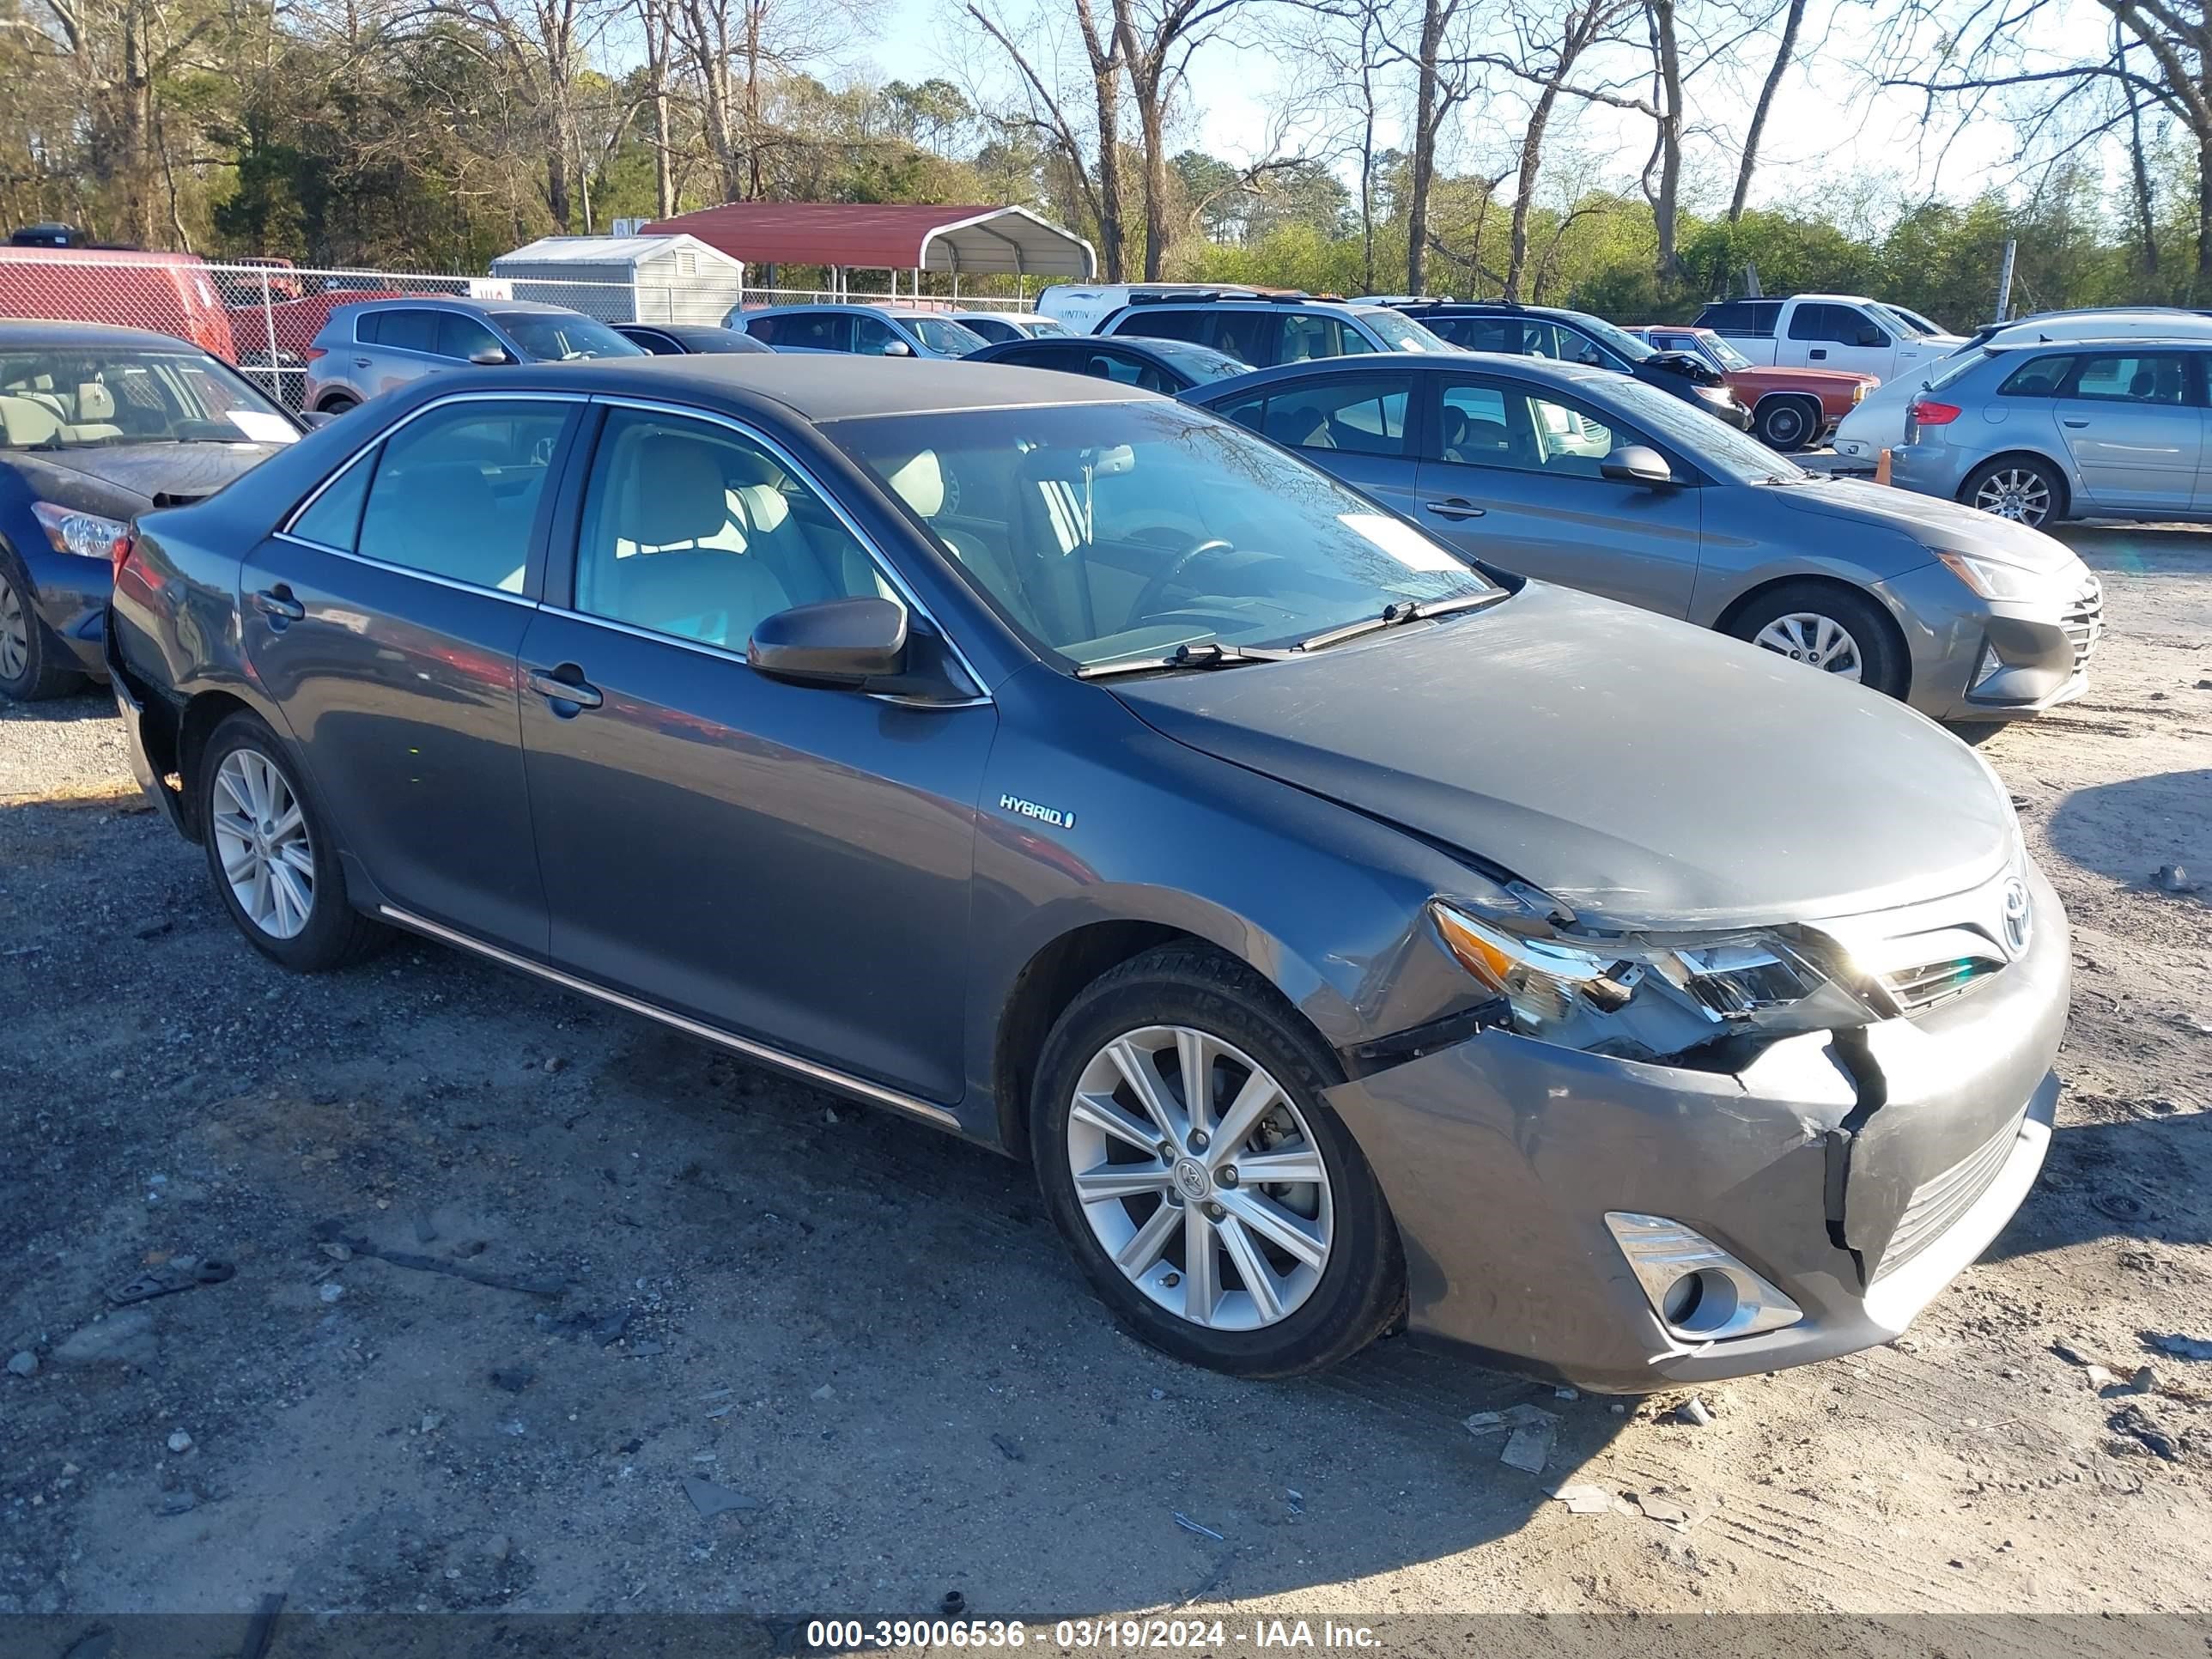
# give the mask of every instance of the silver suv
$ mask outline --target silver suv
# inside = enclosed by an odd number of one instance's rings
[[[1094,332],[1102,335],[1133,335],[1181,340],[1204,345],[1258,368],[1344,356],[1396,352],[1457,354],[1458,349],[1420,324],[1385,306],[1321,300],[1298,294],[1257,296],[1201,291],[1140,295],[1100,322]]]
[[[565,307],[538,303],[428,297],[372,301],[335,307],[306,353],[305,408],[337,415],[383,392],[435,373],[469,364],[482,366],[646,355],[641,348],[600,321]]]

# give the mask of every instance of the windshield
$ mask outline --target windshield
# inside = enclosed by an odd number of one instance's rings
[[[0,354],[0,437],[9,449],[55,449],[184,441],[290,443],[301,434],[291,418],[234,371],[204,353],[181,348],[174,352],[130,349],[73,347],[9,350]]]
[[[1054,319],[1037,315],[1030,315],[1018,319],[1018,325],[1023,327],[1033,337],[1061,336],[1072,332],[1065,325]]]
[[[1623,379],[1606,384],[1606,394],[1618,403],[1620,411],[1650,435],[1676,448],[1726,481],[1735,483],[1800,483],[1811,476],[1754,439],[1685,400],[1638,380]]]
[[[1458,349],[1422,325],[1389,309],[1376,309],[1358,313],[1389,349],[1413,352],[1451,353]]]
[[[1654,348],[1646,341],[1632,335],[1619,326],[1602,319],[1584,313],[1557,313],[1566,316],[1578,327],[1630,362],[1640,362],[1654,355]]]
[[[1186,373],[1201,384],[1250,372],[1250,365],[1224,353],[1191,343],[1153,337],[1145,343],[1158,356]]]
[[[950,356],[960,356],[981,349],[988,343],[983,337],[963,324],[944,319],[923,317],[908,317],[902,319],[932,352]]]
[[[1917,314],[1898,307],[1880,302],[1869,302],[1869,308],[1881,317],[1894,324],[1899,331],[1911,337],[1923,337],[1942,332],[1933,323]]]
[[[647,355],[643,349],[595,319],[578,314],[545,313],[499,313],[493,319],[532,361],[545,362]]]
[[[1753,368],[1752,362],[1721,337],[1714,334],[1701,334],[1696,337],[1703,351],[1725,370],[1733,371]]]
[[[1148,398],[1124,403],[986,410],[845,420],[822,429],[922,517],[951,564],[1040,654],[1069,667],[1164,656],[1185,643],[1277,648],[1381,614],[1385,606],[1499,592],[1462,557],[1267,441],[1202,412]]]

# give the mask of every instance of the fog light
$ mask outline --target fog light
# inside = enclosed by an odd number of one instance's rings
[[[1702,1235],[1667,1218],[1632,1212],[1606,1212],[1605,1221],[1662,1323],[1678,1339],[1697,1341],[1727,1340],[1777,1329],[1801,1321],[1803,1311],[1776,1286]]]
[[[1969,692],[1978,690],[1999,672],[2003,665],[1993,645],[1985,641],[1968,686]]]

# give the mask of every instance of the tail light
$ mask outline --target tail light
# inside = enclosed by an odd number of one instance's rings
[[[1944,426],[1954,422],[1963,411],[1960,406],[1923,399],[1912,404],[1909,412],[1912,420],[1921,426]]]
[[[135,548],[135,538],[129,532],[114,538],[110,550],[112,579],[119,579],[121,573]]]
[[[300,355],[303,362],[311,362],[327,356],[327,349],[313,345],[308,345],[301,349]]]

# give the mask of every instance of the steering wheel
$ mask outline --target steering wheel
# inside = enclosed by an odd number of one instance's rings
[[[1175,557],[1148,580],[1132,606],[1129,617],[1132,624],[1147,618],[1171,585],[1194,562],[1210,553],[1233,550],[1232,542],[1218,537],[1201,539]]]

